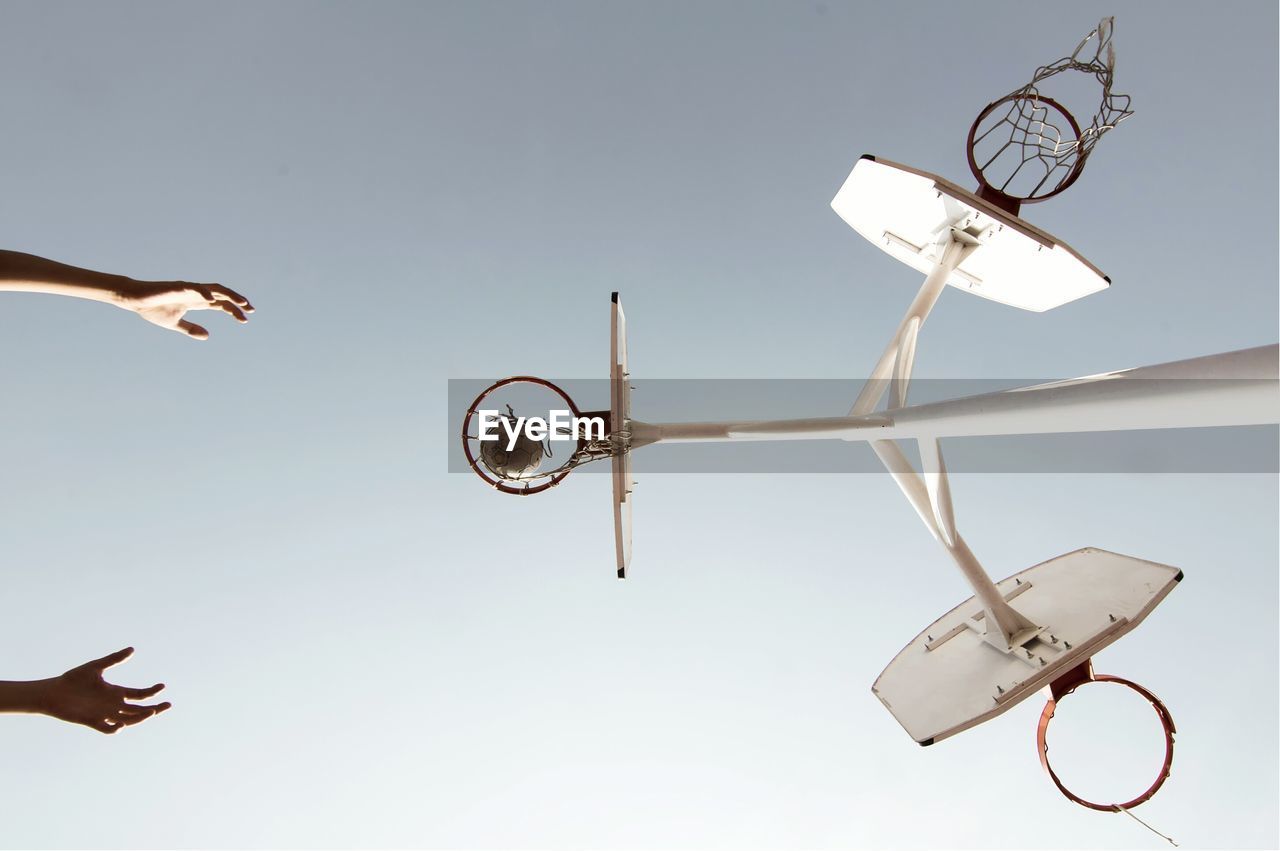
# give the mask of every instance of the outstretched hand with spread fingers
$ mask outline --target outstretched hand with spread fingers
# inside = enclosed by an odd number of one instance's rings
[[[193,310],[222,310],[242,323],[248,322],[246,314],[254,312],[254,308],[244,296],[220,284],[193,283],[180,281],[166,282],[132,281],[119,292],[118,305],[137,313],[146,320],[162,327],[177,331],[195,339],[204,340],[209,336],[207,329],[184,318],[186,313]]]
[[[180,281],[143,281],[72,266],[21,252],[0,250],[0,291],[33,292],[78,297],[112,304],[137,313],[149,322],[199,340],[207,339],[209,335],[206,329],[184,318],[189,310],[221,310],[243,323],[254,309],[245,297],[223,285]]]
[[[114,734],[124,727],[139,723],[170,708],[171,704],[167,702],[147,705],[129,702],[152,697],[164,688],[163,683],[146,688],[132,688],[108,683],[104,677],[105,670],[127,659],[135,651],[130,647],[73,668],[60,675],[40,682],[39,711],[61,720],[90,727],[105,734]]]

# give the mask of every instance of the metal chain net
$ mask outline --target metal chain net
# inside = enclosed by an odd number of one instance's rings
[[[507,475],[503,470],[492,467],[482,458],[482,462],[491,475],[502,481],[531,488],[548,479],[570,471],[584,464],[612,457],[629,450],[629,433],[623,437],[616,433],[608,437],[586,441],[573,451],[565,462],[557,467],[545,470],[537,470],[518,477]],[[549,441],[544,450],[544,457],[552,457]]]
[[[975,163],[981,180],[1001,192],[1027,200],[1044,198],[1057,191],[1082,170],[1086,159],[1101,136],[1132,114],[1130,96],[1111,92],[1116,57],[1112,40],[1113,18],[1107,17],[1081,41],[1071,55],[1037,69],[1031,81],[998,101],[1008,104],[1008,109],[989,128],[974,137]],[[1089,125],[1077,133],[1071,125],[1071,117],[1060,108],[1046,104],[1038,87],[1044,81],[1068,70],[1092,75],[1103,89],[1100,104]],[[984,142],[998,146],[982,163],[976,159],[976,148]],[[1007,177],[993,176],[987,171],[998,160],[1002,161],[998,172],[1008,171]]]

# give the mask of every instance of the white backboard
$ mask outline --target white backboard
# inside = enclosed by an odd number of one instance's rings
[[[1020,702],[1136,627],[1176,585],[1183,573],[1176,568],[1093,548],[1084,548],[1041,563],[996,584],[1012,606],[1044,630],[1036,639],[1007,653],[983,640],[983,606],[972,597],[929,625],[892,660],[873,685],[873,691],[915,741],[925,746],[993,718]]]
[[[613,292],[611,309],[610,415],[613,433],[611,439],[625,441],[626,450],[612,455],[612,471],[617,579],[626,579],[631,553],[632,502],[631,493],[633,487],[630,456],[630,387],[628,373],[625,316],[618,293]]]
[[[864,155],[832,201],[832,208],[857,232],[895,258],[927,274],[937,259],[937,242],[952,226],[973,235],[980,244],[959,266],[948,281],[950,285],[979,296],[1030,311],[1041,312],[1106,288],[1110,280],[1066,243],[935,175]]]

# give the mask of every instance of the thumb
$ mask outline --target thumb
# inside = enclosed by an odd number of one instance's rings
[[[206,340],[209,336],[208,330],[201,326],[184,319],[177,322],[177,330],[194,339],[201,340]]]

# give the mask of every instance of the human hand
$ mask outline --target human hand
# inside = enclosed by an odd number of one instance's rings
[[[247,322],[246,314],[255,310],[245,297],[222,285],[194,283],[180,281],[164,282],[131,281],[118,292],[117,304],[138,314],[149,322],[184,334],[195,339],[203,340],[209,338],[208,330],[183,318],[190,310],[223,310],[242,323]]]
[[[171,704],[166,702],[146,706],[126,701],[150,698],[165,687],[161,683],[148,688],[130,688],[105,682],[103,671],[127,659],[134,651],[130,647],[78,666],[57,677],[41,681],[37,707],[40,712],[65,721],[90,727],[105,734],[112,734],[124,727],[139,723],[170,708]]]

